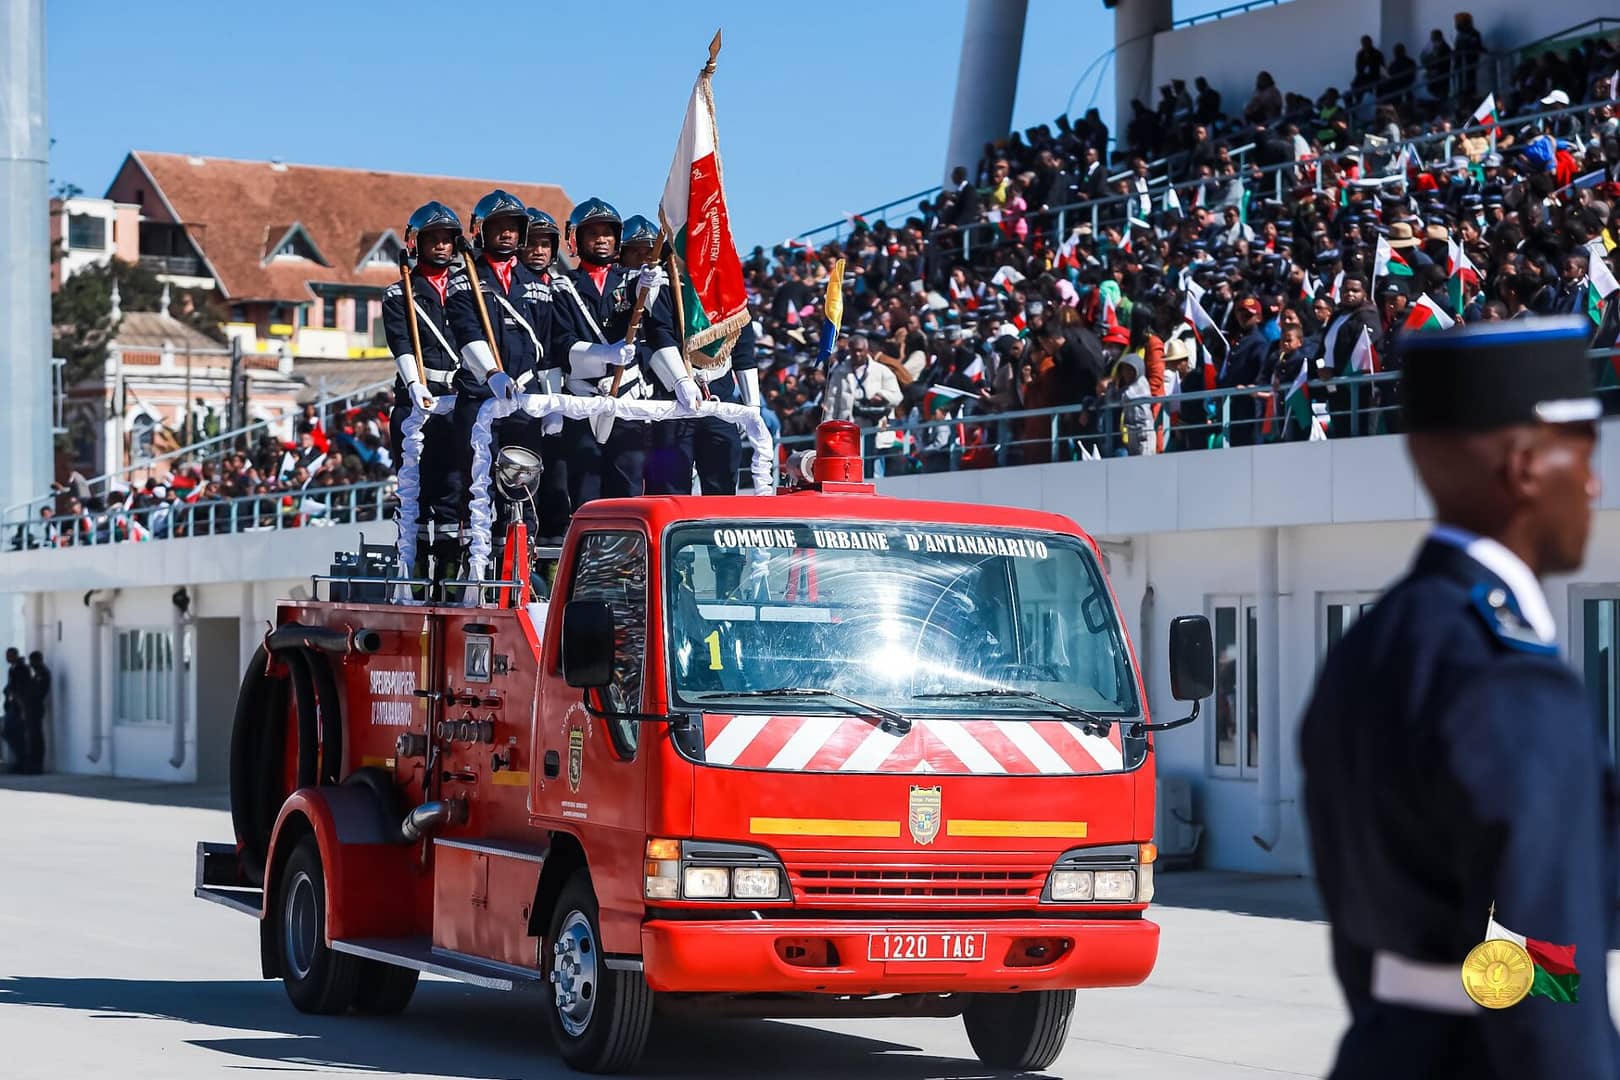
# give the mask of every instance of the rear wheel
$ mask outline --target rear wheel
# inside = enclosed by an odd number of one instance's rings
[[[573,1068],[587,1072],[608,1074],[633,1066],[645,1046],[653,1017],[653,994],[640,971],[609,970],[600,949],[599,909],[587,870],[577,870],[564,885],[553,912],[545,948],[549,954],[546,964],[551,987],[547,1010],[548,1026],[564,1060]]]
[[[964,1022],[970,1042],[980,1061],[989,1066],[1018,1071],[1037,1071],[1046,1069],[1058,1058],[1066,1039],[1076,998],[1074,990],[975,995],[964,1013]]]
[[[382,1016],[397,1015],[407,1007],[418,984],[420,971],[371,960],[362,960],[352,1008],[359,1014]]]
[[[281,876],[277,913],[284,985],[290,1001],[303,1013],[341,1014],[354,1002],[361,968],[359,958],[332,951],[326,944],[326,901],[324,876],[319,849],[313,836],[301,839],[288,859]]]

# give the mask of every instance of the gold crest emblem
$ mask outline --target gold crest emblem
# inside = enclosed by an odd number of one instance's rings
[[[1461,976],[1465,991],[1474,1002],[1486,1008],[1501,1009],[1515,1005],[1529,993],[1534,979],[1534,966],[1526,949],[1515,941],[1504,939],[1488,939],[1472,949],[1464,961]]]
[[[580,789],[583,767],[584,730],[580,728],[570,728],[568,735],[568,754],[567,779],[571,792],[578,793]]]
[[[942,819],[942,786],[927,787],[911,786],[909,797],[908,827],[913,839],[921,845],[931,844],[936,838],[940,830]]]

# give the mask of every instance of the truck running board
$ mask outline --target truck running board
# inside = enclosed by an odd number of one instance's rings
[[[400,938],[369,938],[332,941],[330,946],[333,950],[397,966],[404,967],[493,990],[539,990],[545,987],[543,972],[434,947],[426,936]]]
[[[239,856],[235,844],[199,842],[197,848],[194,896],[258,918],[263,910],[263,889],[246,883],[241,873]]]

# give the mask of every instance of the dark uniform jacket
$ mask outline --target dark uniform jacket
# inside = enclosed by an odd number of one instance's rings
[[[475,264],[503,370],[514,382],[519,393],[540,393],[539,371],[557,366],[552,288],[540,280],[531,270],[514,260],[509,286],[503,286],[494,267],[480,254]],[[452,275],[446,307],[448,320],[455,333],[454,342],[460,349],[474,341],[486,340],[473,294],[464,269]],[[456,376],[457,392],[487,397],[488,392],[480,378],[463,369]]]
[[[584,267],[562,272],[554,281],[553,290],[558,328],[559,364],[569,373],[567,350],[575,342],[600,343],[623,342],[636,300],[639,271],[610,265],[601,291]],[[661,288],[653,306],[644,312],[638,333],[638,355],[641,362],[626,368],[620,382],[619,397],[643,398],[651,395],[650,373],[642,367],[653,351],[678,345],[673,326],[673,302],[669,293],[673,283]],[[612,380],[611,374],[595,381],[597,391],[605,394]],[[585,390],[576,381],[570,388],[572,393]]]
[[[1606,949],[1615,932],[1617,837],[1614,776],[1605,742],[1578,678],[1528,626],[1508,583],[1455,545],[1431,538],[1408,575],[1353,627],[1327,658],[1301,730],[1305,806],[1317,879],[1333,929],[1334,964],[1353,1016],[1333,1077],[1612,1078],[1620,1074],[1620,1045],[1608,1009]],[[1391,1002],[1388,989],[1374,994],[1374,955],[1380,951],[1459,974],[1438,979],[1442,992],[1460,992],[1460,967],[1469,950],[1484,939],[1492,903],[1498,923],[1531,938],[1574,947],[1582,977],[1576,1005],[1532,996],[1505,1010],[1448,1011]]]
[[[449,393],[460,364],[458,355],[446,349],[456,347],[456,338],[447,314],[448,289],[442,301],[438,289],[419,275],[412,275],[412,282],[422,362],[426,372],[429,394],[436,395]],[[382,315],[386,343],[394,355],[415,354],[410,334],[409,318],[402,285],[396,282],[388,286],[384,293]],[[395,395],[398,400],[404,393],[403,380],[396,378]]]

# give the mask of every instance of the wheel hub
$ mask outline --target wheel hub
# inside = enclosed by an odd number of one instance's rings
[[[550,977],[554,990],[554,1003],[563,1028],[572,1036],[579,1036],[589,1024],[594,1011],[597,977],[597,949],[588,919],[580,911],[572,911],[566,919],[553,946],[553,963]]]
[[[306,871],[300,870],[292,881],[284,913],[283,937],[285,954],[291,972],[296,979],[303,980],[309,976],[318,944],[318,910],[314,883]]]

